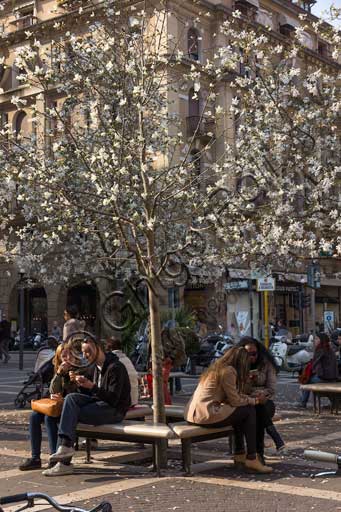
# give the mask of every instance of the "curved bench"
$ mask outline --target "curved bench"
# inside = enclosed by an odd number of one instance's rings
[[[234,434],[234,430],[232,426],[229,426],[214,428],[188,424],[187,422],[173,423],[169,425],[172,430],[181,441],[182,453],[182,460],[183,468],[187,475],[190,475],[191,471],[192,458],[191,455],[191,447],[192,443],[206,441],[221,438],[228,437],[229,441],[230,452],[232,453],[232,439]]]
[[[90,462],[91,451],[90,440],[94,438],[99,439],[149,444],[153,444],[153,464],[158,476],[160,476],[160,457],[161,441],[176,438],[174,432],[167,425],[161,424],[151,424],[135,421],[124,420],[123,422],[114,424],[105,424],[97,426],[79,423],[78,422],[76,431],[78,436],[86,438],[87,461]]]
[[[321,383],[316,383],[301,385],[299,389],[313,392],[314,412],[320,415],[321,409],[321,398],[325,397],[329,398],[331,405],[331,413],[335,412],[335,414],[338,414],[339,403],[341,400],[341,382],[319,382]]]

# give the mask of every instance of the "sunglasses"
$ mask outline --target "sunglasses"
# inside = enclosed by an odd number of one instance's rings
[[[248,352],[248,355],[251,357],[255,357],[259,354],[256,352]]]

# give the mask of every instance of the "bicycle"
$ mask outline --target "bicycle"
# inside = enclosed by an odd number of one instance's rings
[[[34,499],[42,499],[49,503],[51,506],[60,512],[112,512],[112,505],[108,502],[104,501],[95,507],[89,510],[84,509],[77,507],[59,504],[55,499],[44,493],[37,492],[30,493],[28,492],[4,497],[0,497],[0,507],[0,512],[5,512],[1,507],[1,505],[5,505],[10,504],[26,501],[27,503],[16,511],[17,512],[39,505],[39,503],[35,503]]]

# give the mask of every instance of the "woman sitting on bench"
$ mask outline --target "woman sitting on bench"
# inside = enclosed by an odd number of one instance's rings
[[[245,387],[248,380],[250,359],[244,347],[233,347],[211,365],[201,377],[198,386],[186,408],[184,417],[188,423],[210,428],[228,426],[233,426],[235,430],[236,442],[236,451],[234,457],[235,465],[250,472],[265,473],[272,473],[272,468],[266,466],[257,458],[256,449],[256,418],[255,405],[262,403],[266,400],[263,394],[251,397],[244,394]],[[247,447],[247,455],[244,451],[243,435],[245,436]]]
[[[338,380],[338,363],[334,351],[331,346],[329,336],[325,333],[318,333],[315,337],[315,348],[312,363],[312,374],[308,382],[309,384],[323,382],[330,382]],[[301,392],[301,400],[298,406],[302,408],[306,408],[311,391],[305,390]]]

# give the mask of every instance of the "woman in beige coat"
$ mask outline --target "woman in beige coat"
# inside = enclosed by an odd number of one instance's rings
[[[189,423],[206,427],[219,427],[229,425],[234,426],[236,437],[236,446],[243,447],[242,437],[245,436],[247,448],[247,454],[244,453],[242,447],[234,456],[235,464],[243,467],[249,471],[261,473],[270,473],[273,468],[263,465],[256,455],[256,420],[255,405],[263,402],[264,398],[262,394],[252,397],[243,393],[248,379],[249,371],[249,359],[247,351],[241,347],[233,347],[209,367],[201,377],[198,385],[185,411],[185,419]]]

